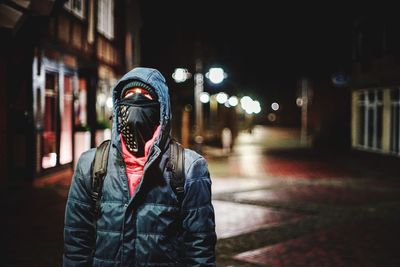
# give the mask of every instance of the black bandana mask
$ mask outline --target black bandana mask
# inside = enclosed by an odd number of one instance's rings
[[[152,100],[141,94],[136,93],[119,101],[118,131],[121,133],[127,148],[132,154],[138,157],[143,157],[145,153],[144,154],[145,143],[152,138],[154,133],[160,122],[160,107],[158,101]]]

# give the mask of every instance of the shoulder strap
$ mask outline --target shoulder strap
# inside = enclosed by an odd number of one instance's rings
[[[183,198],[184,190],[185,179],[184,160],[184,149],[177,141],[173,140],[172,140],[170,144],[170,160],[169,165],[172,172],[172,179],[170,180],[170,184],[178,199],[181,202]]]
[[[111,141],[109,140],[105,140],[97,147],[94,159],[92,163],[92,171],[91,178],[92,178],[91,182],[92,190],[91,197],[94,204],[94,212],[95,218],[99,214],[100,202],[103,184],[104,178],[107,171],[107,166],[110,147]]]

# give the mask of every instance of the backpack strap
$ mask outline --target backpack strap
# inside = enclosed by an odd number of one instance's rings
[[[94,204],[94,214],[97,219],[97,215],[98,216],[100,208],[100,203],[101,197],[104,178],[107,171],[107,166],[110,147],[111,141],[109,140],[104,140],[96,149],[95,156],[92,165],[91,185],[92,187],[91,197]]]
[[[185,158],[184,157],[184,149],[176,140],[172,140],[170,144],[170,154],[169,169],[172,173],[172,176],[170,182],[171,187],[177,196],[180,203],[182,202],[184,193],[185,176],[184,163]]]

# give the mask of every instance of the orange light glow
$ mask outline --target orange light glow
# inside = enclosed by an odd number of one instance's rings
[[[142,94],[146,97],[152,100],[153,100],[153,98],[149,93],[148,91],[142,88],[134,87],[135,88],[131,88],[126,91],[123,97],[124,98],[126,98],[132,95],[137,93]]]

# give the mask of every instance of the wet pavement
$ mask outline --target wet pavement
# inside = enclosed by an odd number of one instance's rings
[[[218,266],[400,266],[400,256],[398,252],[398,240],[400,236],[400,173],[398,169],[400,159],[378,155],[361,153],[353,151],[317,150],[301,146],[299,142],[299,133],[294,129],[266,128],[258,127],[252,134],[244,133],[239,136],[233,153],[229,156],[223,155],[214,148],[206,149],[211,174],[213,178],[213,192],[217,223],[221,224],[216,231],[220,233],[217,247]],[[224,208],[228,202],[230,211],[221,212]],[[246,205],[244,210],[241,205]]]
[[[234,202],[226,201],[214,200],[213,204],[214,206],[216,217],[216,229],[217,237],[221,239],[244,234],[285,222],[298,220],[305,215],[275,209],[271,208],[248,204],[232,203]]]
[[[349,151],[318,150],[302,147],[299,142],[299,132],[294,129],[256,127],[252,134],[241,133],[231,154],[225,155],[220,148],[204,147],[204,153],[208,161],[213,183],[213,202],[216,214],[217,248],[217,266],[400,266],[399,242],[400,232],[400,175],[398,169],[400,159],[379,155]],[[1,266],[61,266],[63,221],[65,202],[72,172],[65,172],[37,180],[32,184],[11,184],[0,187],[0,206],[2,213],[0,223],[2,248],[0,252]]]
[[[238,254],[234,256],[235,260],[267,266],[361,266],[365,267],[370,266],[400,266],[400,262],[398,256],[398,245],[393,240],[393,235],[399,237],[400,231],[397,224],[374,218],[374,219],[363,220],[362,223],[352,223],[340,224],[334,227],[316,231],[297,238]],[[387,231],[392,228],[395,231]]]

